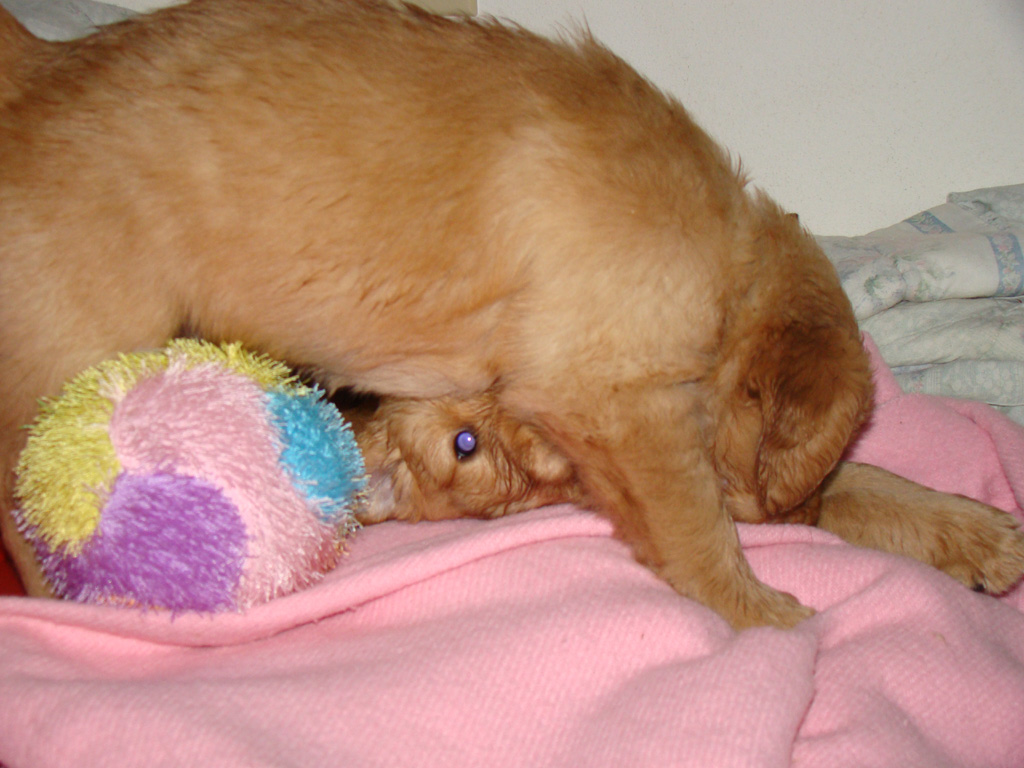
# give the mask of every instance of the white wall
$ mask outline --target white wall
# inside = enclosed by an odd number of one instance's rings
[[[752,178],[818,234],[856,235],[887,225],[944,200],[947,192],[1024,182],[1024,0],[597,0],[479,0],[479,12],[509,19],[546,34],[585,18],[593,33],[662,88],[678,96],[705,129],[741,157]]]

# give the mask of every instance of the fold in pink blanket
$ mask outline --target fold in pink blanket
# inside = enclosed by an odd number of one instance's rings
[[[821,613],[794,630],[759,629],[736,634],[714,613],[674,593],[634,561],[603,520],[564,505],[499,520],[375,526],[358,533],[343,564],[318,586],[238,615],[180,616],[21,598],[0,598],[0,762],[10,768],[109,766],[759,766],[1023,766],[1024,756],[1024,589],[998,599],[973,593],[934,570],[901,558],[853,548],[819,530],[796,526],[742,527],[741,537],[752,566],[766,582],[794,593]],[[850,454],[945,490],[967,493],[1015,512],[1024,494],[1024,430],[977,404],[901,394],[883,365],[876,372],[880,402],[872,423]]]

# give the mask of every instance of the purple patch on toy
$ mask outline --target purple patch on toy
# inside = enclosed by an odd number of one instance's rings
[[[211,611],[236,608],[235,593],[247,553],[247,533],[236,508],[217,487],[194,477],[170,473],[135,475],[124,473],[114,482],[96,533],[78,556],[70,557],[55,553],[44,558],[43,568],[63,596],[84,602],[131,602],[143,607],[163,607],[173,611],[186,610]]]

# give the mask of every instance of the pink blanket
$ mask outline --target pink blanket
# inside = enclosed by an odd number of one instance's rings
[[[714,613],[675,594],[635,562],[598,517],[563,505],[492,522],[462,521],[415,526],[383,524],[357,534],[346,561],[319,586],[238,615],[180,617],[20,598],[0,598],[0,762],[9,768],[112,766],[716,766],[1024,766],[1024,588],[998,599],[972,593],[936,571],[907,560],[851,547],[820,531],[796,526],[742,527],[740,537],[759,576],[819,609],[819,615],[790,632],[762,629],[735,634]],[[1024,431],[980,405],[901,394],[884,368],[877,372],[880,401],[872,426],[851,453],[938,487],[972,494],[1013,511],[1024,496]]]

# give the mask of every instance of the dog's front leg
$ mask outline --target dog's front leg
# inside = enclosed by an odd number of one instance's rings
[[[723,616],[737,629],[761,625],[791,627],[814,613],[790,595],[779,592],[757,580],[742,552],[732,517],[724,506],[722,490],[701,425],[704,419],[699,395],[686,384],[617,389],[591,395],[586,414],[568,407],[569,421],[556,417],[555,438],[574,461],[591,505],[612,518],[619,534],[631,545],[637,558],[682,594],[698,600]]]
[[[1024,572],[1024,532],[1016,518],[998,509],[966,497],[935,491],[871,465],[842,462],[824,482],[820,491],[820,514],[818,525],[854,544],[911,557],[940,569],[970,588],[1000,594],[1018,582]]]

